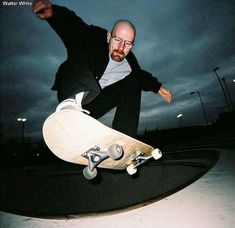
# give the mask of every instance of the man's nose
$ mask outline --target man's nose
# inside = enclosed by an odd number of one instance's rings
[[[124,50],[125,46],[125,42],[123,40],[119,45],[119,49],[122,50]]]

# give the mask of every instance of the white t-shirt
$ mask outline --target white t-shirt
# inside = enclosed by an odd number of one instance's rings
[[[100,77],[99,83],[102,89],[118,81],[123,79],[130,74],[131,70],[131,68],[125,57],[120,63],[111,59],[111,57],[109,57],[109,62],[104,73],[101,78]]]

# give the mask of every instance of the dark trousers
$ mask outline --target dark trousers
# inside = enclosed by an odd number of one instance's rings
[[[132,74],[124,79],[111,85],[104,88],[98,96],[91,102],[83,106],[83,108],[90,111],[90,115],[95,118],[99,118],[115,107],[116,107],[116,110],[112,124],[112,128],[131,136],[136,138],[136,134],[138,126],[140,110],[141,98],[141,91],[140,87],[139,82]]]

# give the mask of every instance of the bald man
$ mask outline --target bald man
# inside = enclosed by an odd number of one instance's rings
[[[161,96],[165,102],[170,103],[172,99],[170,91],[162,86],[158,79],[151,74],[140,67],[132,51],[136,34],[135,26],[129,20],[120,20],[116,22],[110,32],[102,28],[93,25],[89,25],[73,12],[63,6],[53,5],[48,1],[42,0],[36,0],[33,5],[33,12],[41,19],[46,20],[59,36],[62,40],[67,50],[67,58],[60,66],[56,74],[55,82],[51,90],[56,90],[59,103],[55,111],[59,111],[65,109],[75,109],[79,111],[89,112],[89,114],[95,118],[99,118],[115,107],[116,109],[112,124],[113,128],[131,136],[135,137],[137,131],[139,119],[141,99],[141,91],[151,91]]]

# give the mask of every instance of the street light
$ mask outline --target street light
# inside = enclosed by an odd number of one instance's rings
[[[226,91],[227,92],[230,104],[231,107],[232,105],[232,99],[228,86],[226,82],[226,80],[223,76],[223,78],[221,78],[224,84]]]
[[[227,106],[229,112],[230,110],[230,108],[228,100],[224,89],[221,81],[216,71],[220,69],[221,68],[217,67],[213,69],[213,71],[215,74],[218,80],[222,90]]]
[[[28,120],[25,118],[17,118],[17,121],[21,123],[21,133],[22,141],[24,144],[24,134],[25,122]]]
[[[192,95],[196,93],[197,93],[198,96],[201,104],[204,116],[206,124],[208,125],[208,120],[204,106],[202,101],[201,96],[199,91],[194,91],[190,93]]]
[[[183,119],[182,121],[183,114],[181,113],[177,115],[177,117],[179,121],[179,126],[182,127],[183,127]]]

